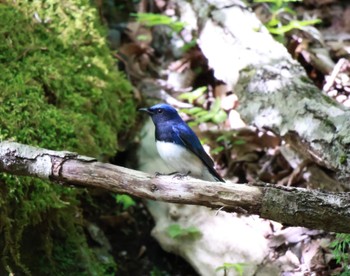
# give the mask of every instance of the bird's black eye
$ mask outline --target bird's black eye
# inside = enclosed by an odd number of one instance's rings
[[[163,109],[159,109],[158,108],[157,113],[162,113],[163,111]]]

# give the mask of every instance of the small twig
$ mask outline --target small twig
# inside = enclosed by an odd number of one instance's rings
[[[338,75],[341,69],[346,61],[346,60],[347,59],[341,58],[334,67],[330,76],[326,78],[326,82],[324,86],[323,85],[323,90],[324,92],[328,92],[334,83],[336,78]]]

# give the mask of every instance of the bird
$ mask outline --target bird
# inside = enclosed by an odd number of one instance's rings
[[[150,116],[155,126],[155,136],[157,151],[167,166],[175,170],[172,174],[176,173],[183,176],[190,174],[191,176],[208,181],[216,181],[225,182],[224,180],[214,168],[214,163],[210,156],[206,153],[202,145],[194,131],[186,124],[180,116],[175,108],[165,103],[160,103],[147,108],[140,108],[139,111],[147,112]]]

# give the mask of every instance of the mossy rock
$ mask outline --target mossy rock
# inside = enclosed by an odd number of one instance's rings
[[[65,1],[55,0],[38,1],[22,0],[0,4],[0,140],[12,140],[31,145],[57,150],[68,150],[95,157],[104,156],[112,156],[116,153],[118,133],[127,132],[135,117],[135,109],[131,86],[124,76],[116,71],[114,61],[105,41],[105,31],[101,25],[96,9],[86,0]],[[105,275],[114,271],[114,263],[102,264],[87,245],[82,225],[83,220],[77,197],[81,190],[57,185],[45,181],[23,177],[16,177],[5,174],[0,174],[0,245],[1,251],[0,275],[10,272],[38,275]]]

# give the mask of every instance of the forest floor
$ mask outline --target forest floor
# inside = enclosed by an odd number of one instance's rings
[[[195,35],[186,31],[186,26],[179,20],[172,22],[160,17],[141,16],[135,17],[130,13],[152,13],[176,18],[177,12],[176,1],[157,0],[153,1],[140,0],[138,4],[133,5],[130,1],[125,1],[121,4],[101,4],[99,8],[102,19],[109,26],[109,39],[120,69],[124,71],[134,86],[136,99],[143,103],[167,102],[182,110],[182,115],[198,133],[203,133],[221,174],[231,181],[243,183],[255,179],[274,184],[297,187],[318,188],[308,186],[307,177],[309,165],[308,161],[295,168],[280,152],[281,138],[270,133],[247,127],[235,109],[239,104],[239,99],[225,83],[216,79],[203,54],[195,42]],[[350,4],[335,0],[305,0],[298,3],[250,3],[250,7],[264,24],[272,24],[271,19],[277,20],[278,27],[270,25],[272,31],[279,33],[274,36],[284,44],[292,56],[301,63],[310,78],[323,93],[346,106],[350,106]],[[86,214],[87,219],[97,224],[105,233],[113,255],[119,265],[120,275],[196,275],[195,271],[179,257],[164,252],[150,234],[153,226],[153,222],[142,201],[137,199],[135,205],[124,210],[109,194],[102,193],[98,196],[100,204],[106,206],[97,213]],[[340,274],[342,267],[333,259],[329,245],[333,235],[303,228],[291,229],[285,228],[271,238],[277,256],[283,256],[289,260],[285,271],[289,271],[293,275],[304,275],[311,272],[320,275]],[[321,19],[320,23],[286,31],[291,21]],[[138,161],[130,157],[136,153],[131,149],[116,157],[115,163],[121,164],[127,155],[130,160]],[[230,131],[230,147],[217,138],[223,134],[217,129]],[[93,237],[90,242],[97,243]]]

